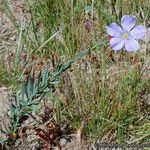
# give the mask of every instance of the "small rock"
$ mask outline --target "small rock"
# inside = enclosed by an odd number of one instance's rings
[[[7,115],[9,109],[10,109],[12,98],[13,100],[12,91],[12,90],[5,87],[1,87],[0,90],[0,129],[4,130],[4,132],[10,123],[10,121]],[[5,135],[1,133],[0,134],[0,139],[3,138],[5,138]]]

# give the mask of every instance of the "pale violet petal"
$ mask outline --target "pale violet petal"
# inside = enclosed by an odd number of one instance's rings
[[[113,37],[112,39],[111,37],[110,44],[111,46],[114,51],[118,51],[118,50],[122,49],[125,43],[124,39],[123,39],[120,37]]]
[[[138,26],[131,30],[131,36],[132,36],[136,39],[143,39],[145,37],[146,33],[146,27],[141,25],[138,25]]]
[[[121,20],[121,24],[124,30],[126,31],[130,31],[134,26],[136,22],[135,18],[129,15],[124,15]]]
[[[138,50],[140,47],[139,43],[138,42],[138,41],[133,38],[128,38],[130,39],[126,39],[125,42],[125,49],[130,52],[134,52]]]
[[[110,27],[107,27],[107,31],[108,35],[114,36],[118,36],[116,37],[121,36],[122,32],[122,31],[121,27],[117,24],[116,23],[112,23],[108,26]]]

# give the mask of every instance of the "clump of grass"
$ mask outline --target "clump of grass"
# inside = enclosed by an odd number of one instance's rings
[[[136,16],[140,20],[146,24],[148,21],[149,12],[148,7],[143,4],[143,0],[138,2],[142,5],[138,5],[137,0],[129,1],[130,0],[124,1],[120,0],[112,1],[96,0],[91,2],[87,0],[83,1],[79,1],[39,0],[33,1],[31,0],[26,2],[26,4],[30,11],[30,20],[31,24],[28,25],[28,28],[22,31],[22,42],[29,57],[33,54],[37,54],[41,57],[46,56],[53,60],[53,53],[56,57],[55,63],[59,59],[66,59],[66,57],[74,57],[75,54],[86,48],[93,47],[88,56],[81,61],[76,63],[67,71],[67,75],[62,76],[62,81],[56,91],[55,96],[58,100],[54,102],[55,104],[57,121],[68,120],[73,127],[78,130],[82,125],[83,127],[84,133],[89,141],[93,141],[99,139],[102,141],[122,143],[142,142],[146,142],[150,140],[149,114],[149,110],[146,106],[148,105],[143,98],[144,93],[149,89],[150,82],[143,77],[143,70],[145,61],[149,56],[144,56],[139,52],[133,54],[122,52],[115,53],[110,50],[106,37],[106,26],[113,21],[119,21],[123,14],[131,14]],[[70,61],[65,65],[70,67]],[[82,51],[77,57],[83,55]],[[55,70],[56,64],[54,63]],[[143,103],[144,107],[140,104]]]
[[[85,132],[90,139],[101,139],[104,141],[114,142],[121,143],[128,142],[130,136],[136,127],[140,127],[142,125],[137,123],[141,118],[143,112],[145,115],[144,119],[148,120],[148,109],[146,108],[140,110],[139,102],[141,99],[140,93],[143,91],[143,87],[147,87],[150,83],[143,79],[138,69],[133,68],[132,63],[127,60],[121,62],[125,64],[119,64],[118,62],[114,62],[109,68],[105,65],[109,63],[109,58],[106,62],[104,57],[99,53],[96,63],[89,63],[90,70],[91,68],[91,72],[89,75],[86,71],[87,64],[84,63],[80,64],[78,69],[74,68],[71,74],[72,78],[72,89],[74,93],[74,98],[70,97],[69,100],[70,104],[66,110],[64,110],[64,114],[77,129],[81,126],[82,122],[85,121]],[[147,141],[148,137],[144,138],[144,133],[142,139],[141,137],[141,141]],[[126,59],[127,55],[121,57]],[[133,128],[131,132],[130,127]],[[85,60],[88,62],[88,59]]]
[[[11,86],[11,79],[8,73],[2,60],[0,60],[0,78],[1,76],[0,81],[0,86],[8,86],[6,87]]]

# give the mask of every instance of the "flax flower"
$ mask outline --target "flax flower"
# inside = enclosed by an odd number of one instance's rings
[[[121,20],[121,27],[116,23],[111,23],[107,28],[107,32],[110,37],[111,35],[110,44],[111,46],[114,51],[117,51],[123,48],[124,48],[128,51],[131,52],[138,51],[136,50],[140,49],[139,40],[144,38],[146,33],[146,27],[141,25],[139,25],[134,28],[136,22],[135,18],[129,15],[124,15]]]

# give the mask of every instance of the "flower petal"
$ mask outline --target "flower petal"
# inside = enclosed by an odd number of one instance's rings
[[[126,31],[130,31],[134,26],[136,22],[135,18],[129,15],[124,15],[121,20],[121,24],[124,30]]]
[[[132,38],[128,39],[126,39],[125,42],[125,49],[130,52],[132,52],[137,51],[140,47],[140,46],[137,40],[136,40]]]
[[[138,26],[131,30],[131,35],[136,39],[143,39],[146,33],[146,27],[141,25],[138,25]]]
[[[120,37],[113,37],[115,38],[111,38],[110,42],[111,46],[114,51],[117,51],[123,48],[125,41]]]
[[[107,27],[107,31],[108,35],[115,36],[120,36],[122,33],[123,32],[121,28],[118,24],[114,23],[112,23],[108,26],[110,27]]]

